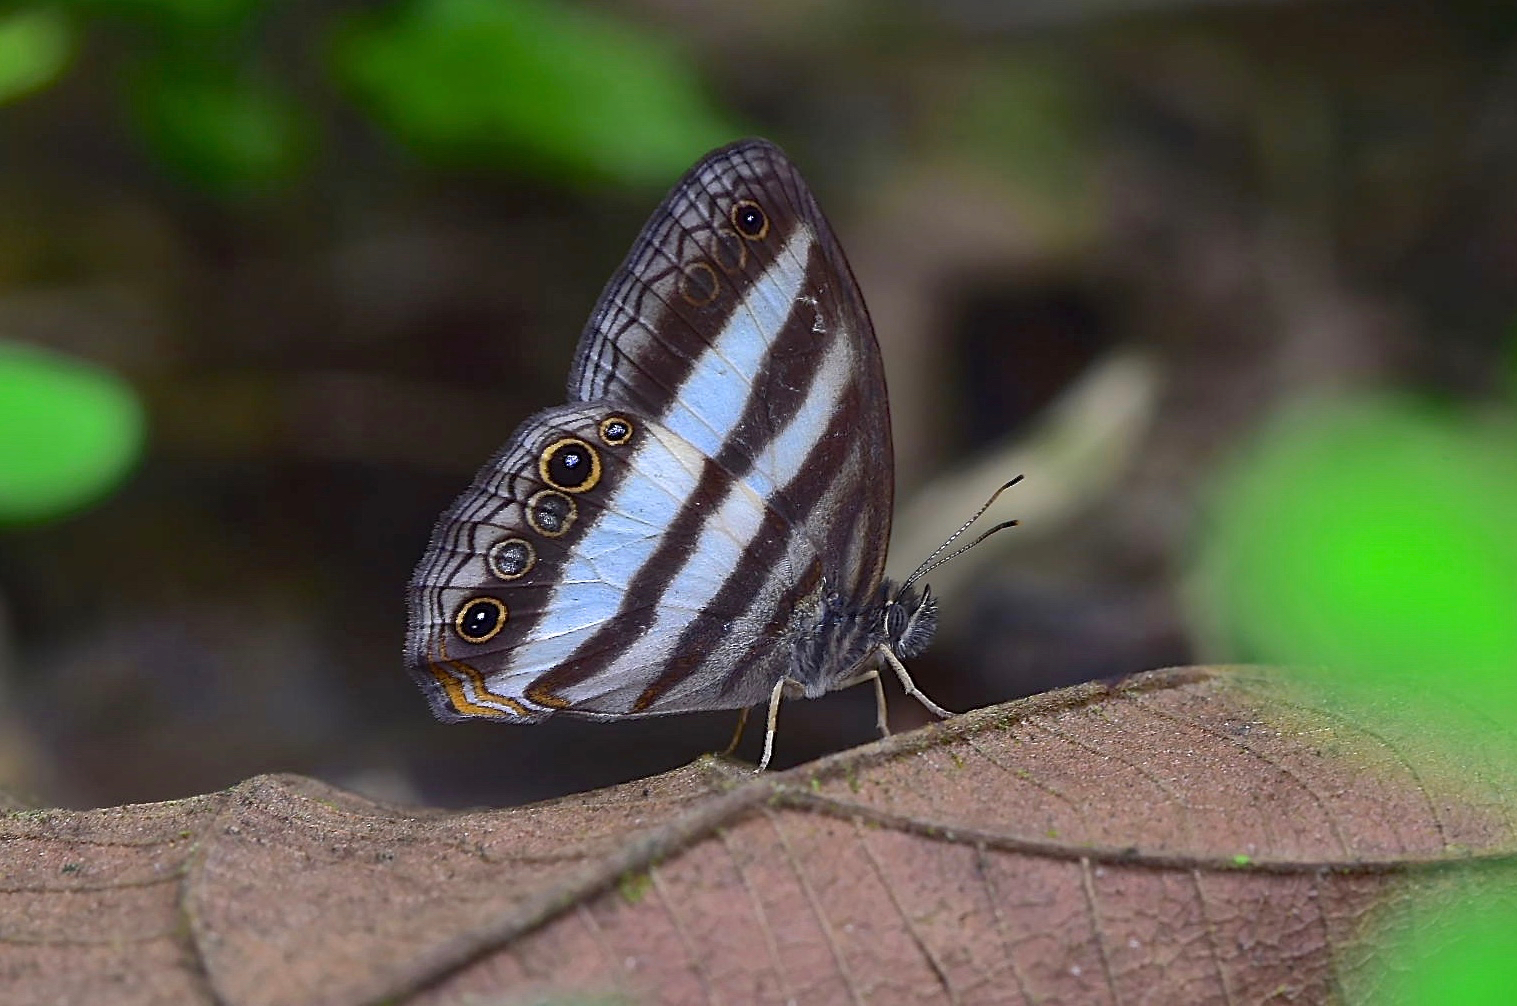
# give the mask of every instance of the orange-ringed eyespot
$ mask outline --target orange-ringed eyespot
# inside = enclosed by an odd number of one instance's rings
[[[559,537],[566,533],[574,521],[578,511],[572,498],[556,490],[541,490],[527,500],[526,513],[528,522],[535,531],[548,537]]]
[[[720,292],[721,284],[716,272],[709,263],[701,261],[685,267],[680,284],[680,293],[692,306],[703,307],[714,301]]]
[[[630,420],[620,416],[610,416],[602,421],[599,426],[599,435],[603,442],[610,446],[620,446],[628,442],[633,434],[633,426]]]
[[[577,438],[566,438],[556,441],[543,451],[539,460],[539,472],[545,482],[555,488],[571,492],[583,492],[592,488],[600,480],[601,470],[598,452],[586,442]]]
[[[508,617],[508,609],[504,603],[493,597],[483,596],[471,599],[460,608],[454,620],[455,630],[465,642],[478,645],[494,637],[506,624]]]
[[[505,580],[514,580],[526,574],[534,566],[536,558],[535,550],[528,540],[517,537],[511,537],[493,545],[487,554],[487,564],[494,575]]]
[[[750,240],[760,240],[767,236],[769,225],[767,216],[758,204],[749,200],[743,200],[734,204],[730,212],[732,224],[739,234]]]

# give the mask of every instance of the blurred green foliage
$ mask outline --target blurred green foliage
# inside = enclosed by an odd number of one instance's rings
[[[123,22],[153,25],[163,30],[178,32],[189,31],[223,30],[244,24],[269,5],[266,0],[66,0],[70,6],[86,14],[111,16]]]
[[[130,123],[155,159],[195,185],[224,197],[271,191],[300,179],[320,144],[317,107],[351,98],[383,129],[434,163],[499,166],[557,182],[666,183],[706,150],[738,132],[707,98],[693,65],[655,35],[596,11],[553,0],[412,0],[298,22],[313,36],[275,53],[266,42],[266,24],[281,6],[261,0],[64,0],[58,7],[38,7],[0,16],[0,102],[43,89],[61,75],[75,47],[76,28],[110,32],[117,47],[106,57],[122,60]],[[303,77],[331,82],[332,92],[298,96],[287,82]],[[325,60],[307,75],[272,66],[292,58]]]
[[[73,32],[66,18],[60,11],[49,8],[32,8],[0,14],[0,104],[45,87],[60,75],[71,59],[75,45]]]
[[[42,521],[84,506],[112,489],[131,467],[141,449],[144,433],[143,412],[136,396],[124,382],[84,363],[46,351],[0,340],[0,522]]]
[[[1517,959],[1517,912],[1510,903],[1500,901],[1488,904],[1466,903],[1455,908],[1421,908],[1399,939],[1395,939],[1383,953],[1396,964],[1381,994],[1375,1001],[1381,1006],[1504,1006],[1514,1001],[1514,963]]]
[[[217,193],[238,195],[274,189],[296,178],[307,163],[311,145],[311,127],[291,95],[252,71],[195,60],[158,59],[145,64],[133,79],[129,93],[135,127],[161,160],[184,176]]]
[[[1447,727],[1451,744],[1467,736],[1488,743],[1490,724],[1517,714],[1517,501],[1517,435],[1509,417],[1486,423],[1409,399],[1385,398],[1296,407],[1265,432],[1223,477],[1216,496],[1215,527],[1205,550],[1203,604],[1229,650],[1242,658],[1314,669],[1307,677],[1344,697],[1371,696],[1385,683],[1408,686],[1427,697],[1420,726]]]
[[[332,58],[336,74],[397,137],[424,154],[446,161],[523,163],[548,176],[566,175],[574,179],[666,183],[707,149],[731,137],[734,131],[705,100],[694,72],[673,51],[650,36],[593,11],[540,0],[419,0],[387,13],[353,18],[337,36]]]
[[[692,65],[656,37],[601,13],[547,0],[412,0],[290,22],[311,37],[292,41],[267,29],[282,5],[262,0],[63,0],[0,11],[0,103],[40,94],[63,76],[85,36],[108,35],[112,44],[86,52],[114,63],[127,120],[146,151],[162,167],[201,190],[229,199],[280,191],[301,179],[314,163],[323,140],[320,129],[348,96],[382,128],[424,156],[449,164],[486,164],[559,182],[667,183],[703,152],[737,132],[706,98]],[[117,481],[138,451],[143,433],[141,411],[127,387],[83,366],[8,346],[0,357],[0,520],[40,520],[83,504]],[[316,96],[296,91],[301,79],[334,85]],[[325,61],[301,74],[299,59]]]

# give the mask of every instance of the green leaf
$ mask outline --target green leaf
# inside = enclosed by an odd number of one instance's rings
[[[335,35],[332,50],[333,74],[399,139],[434,160],[457,163],[482,160],[572,181],[668,182],[699,155],[737,132],[709,105],[694,71],[669,47],[642,32],[599,13],[540,0],[416,0],[390,15],[355,16]]]
[[[39,90],[53,82],[67,66],[75,47],[74,31],[60,11],[50,8],[31,8],[0,15],[0,104]]]
[[[295,178],[306,165],[311,145],[310,127],[290,96],[249,71],[163,58],[146,65],[134,78],[131,93],[134,121],[140,135],[159,159],[196,184],[225,196],[246,195],[279,188]]]
[[[0,340],[0,521],[17,522],[44,520],[78,508],[104,495],[125,475],[139,453],[144,437],[143,411],[131,388],[114,376],[65,356]]]
[[[1315,669],[1306,679],[1356,701],[1372,701],[1377,688],[1394,679],[1427,693],[1423,726],[1447,728],[1450,744],[1481,731],[1489,739],[1491,719],[1511,721],[1517,711],[1517,439],[1509,425],[1478,426],[1473,420],[1406,399],[1376,399],[1294,409],[1265,431],[1220,480],[1213,510],[1214,527],[1204,550],[1202,586],[1194,598],[1231,656]]]

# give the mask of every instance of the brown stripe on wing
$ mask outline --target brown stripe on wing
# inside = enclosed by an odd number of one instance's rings
[[[657,605],[648,603],[661,597],[678,572],[705,524],[709,501],[722,498],[733,478],[712,460],[703,458],[701,472],[695,488],[664,532],[655,550],[638,569],[623,595],[619,611],[608,615],[595,631],[561,662],[535,679],[525,692],[532,701],[562,709],[572,704],[560,693],[592,676],[607,663],[601,653],[627,647],[641,637],[657,618]]]
[[[633,712],[645,712],[671,689],[691,676],[708,658],[714,646],[731,627],[733,611],[756,605],[767,593],[759,586],[783,560],[792,529],[791,523],[772,509],[765,508],[760,532],[752,546],[743,554],[740,564],[724,581],[707,610],[696,615],[682,631],[671,652],[675,654],[657,677],[644,688],[631,707]],[[782,623],[771,627],[777,634],[790,616],[783,602],[775,605],[775,619]]]
[[[851,498],[837,511],[818,506],[818,497],[800,493],[794,497],[795,505],[808,507],[806,526],[824,556],[839,557],[845,553],[833,550],[839,534],[850,537],[859,545],[843,568],[829,570],[828,576],[843,576],[835,585],[846,596],[860,598],[870,594],[883,582],[893,514],[894,462],[889,405],[880,355],[869,320],[856,286],[850,280],[831,292],[842,299],[832,307],[847,324],[862,326],[866,331],[850,334],[848,340],[855,350],[853,385],[860,397],[853,412],[853,425],[842,439],[852,447],[853,456],[840,464],[856,468]],[[849,269],[836,246],[822,250],[829,255],[833,268]]]
[[[793,533],[807,538],[816,560],[797,578],[796,586],[785,594],[768,621],[769,631],[782,633],[794,623],[794,611],[810,598],[817,597],[819,587],[825,588],[824,580],[831,581],[832,588],[839,588],[837,581],[840,571],[828,566],[825,541],[819,541],[806,529],[798,527]],[[829,465],[819,459],[814,465],[809,458],[800,475],[785,488],[792,496],[813,498],[819,511],[836,496],[838,487],[857,480],[846,463],[850,451],[837,451],[835,446],[825,452],[838,464]],[[780,639],[760,637],[754,640],[728,673],[719,688],[721,694],[729,695],[740,691],[755,672],[763,670],[765,650],[774,646]],[[820,447],[826,444],[848,443],[856,421],[855,388],[834,415]],[[834,514],[831,526],[844,526],[854,523],[846,517],[836,516],[836,511],[827,511]],[[773,676],[762,685],[761,692],[765,695],[778,678]],[[793,669],[788,660],[781,674],[787,674]]]
[[[776,647],[783,642],[793,622],[796,607],[822,586],[822,569],[820,558],[810,561],[797,577],[795,571],[783,568],[777,562],[784,554],[787,537],[780,536],[773,545],[753,554],[751,559],[755,565],[767,557],[775,561],[762,588],[755,591],[751,582],[731,581],[734,603],[748,598],[753,608],[764,598],[777,597],[766,622],[750,642],[741,657],[717,686],[715,694],[729,699],[742,685],[751,683],[757,675],[763,682],[754,692],[757,701],[768,695],[774,683],[788,672],[791,660],[788,650],[778,654],[779,660],[773,659]],[[705,626],[694,622],[683,635],[676,649],[705,647],[690,654],[690,658],[672,664],[642,691],[632,707],[634,712],[648,712],[670,691],[696,673],[710,659],[713,642],[729,631],[732,619],[710,619]],[[778,590],[767,589],[770,583],[778,585]]]
[[[888,544],[889,522],[888,507],[881,527],[878,503],[869,498],[878,492],[882,471],[871,456],[866,438],[845,438],[849,451],[838,461],[835,480],[821,493],[812,497],[812,511],[816,518],[806,523],[805,530],[819,554],[829,558],[827,573],[831,586],[853,605],[872,603],[883,580],[883,565]]]

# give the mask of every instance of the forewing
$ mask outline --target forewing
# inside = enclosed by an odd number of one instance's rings
[[[746,140],[711,153],[687,173],[651,217],[620,270],[609,283],[581,339],[569,381],[570,400],[606,400],[642,410],[713,457],[756,473],[758,489],[777,494],[773,505],[803,529],[823,555],[849,554],[846,588],[861,594],[881,577],[892,506],[893,460],[883,369],[870,319],[843,251],[807,185],[781,150],[764,140]],[[849,509],[848,536],[830,525],[838,516],[815,497],[785,490],[797,456],[795,446],[775,441],[801,407],[811,409],[811,437],[821,437],[837,407],[849,409],[848,438],[858,450],[833,452],[832,465],[847,476],[831,495]],[[747,235],[737,214],[754,204],[766,217],[767,228],[759,239]],[[827,386],[815,395],[818,376]]]
[[[788,669],[785,651],[824,589],[866,603],[879,591],[889,533],[893,483],[890,423],[881,360],[868,314],[841,248],[808,187],[782,152],[766,141],[750,140],[716,151],[693,168],[659,207],[603,295],[579,346],[569,384],[571,396],[641,408],[708,458],[709,471],[687,511],[718,515],[734,484],[764,501],[764,520],[708,605],[715,615],[694,613],[674,649],[677,656],[634,703],[635,711],[665,711],[676,701],[695,708],[763,691]],[[666,539],[669,552],[699,551],[699,522],[683,521]],[[573,689],[593,670],[589,664],[556,668],[543,683],[552,690]],[[630,619],[638,631],[653,631],[647,615]]]

